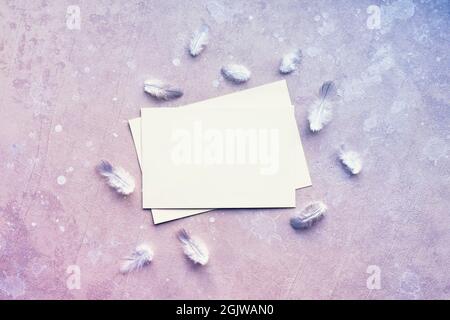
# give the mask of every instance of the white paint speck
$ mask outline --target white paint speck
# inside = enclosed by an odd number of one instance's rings
[[[112,133],[113,137],[117,138],[119,135],[116,133]]]
[[[65,232],[65,227],[61,225],[60,224],[59,229],[61,232]]]
[[[58,185],[64,185],[66,182],[66,177],[62,175],[57,177],[57,181]]]
[[[37,223],[36,222],[32,222],[31,225],[32,227],[36,227],[37,225]]]
[[[54,129],[56,133],[57,132],[61,132],[62,130],[63,129],[61,124],[57,124]]]
[[[248,20],[251,21],[255,18],[251,15],[249,17],[248,15]]]
[[[67,173],[73,172],[74,170],[74,168],[72,167],[68,167],[66,170]]]
[[[316,15],[314,18],[314,21],[318,22],[319,20],[320,22],[321,16],[320,15]]]
[[[82,70],[86,73],[89,73],[90,72],[90,68],[88,67],[86,67]]]
[[[129,69],[130,68],[131,70],[135,70],[136,68],[136,64],[135,62],[130,60],[131,61],[127,61],[127,63],[126,63]]]
[[[210,217],[209,220],[210,223],[213,223],[217,220],[213,217]]]
[[[220,84],[219,80],[215,79],[217,80],[213,80],[212,82],[212,86],[216,88],[218,88]]]
[[[180,63],[180,59],[176,58],[172,60],[172,64],[175,66],[179,66],[181,62]]]
[[[113,97],[112,100],[113,102],[114,100],[114,102],[118,100],[118,98],[117,97]]]

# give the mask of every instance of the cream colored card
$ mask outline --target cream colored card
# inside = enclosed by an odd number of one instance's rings
[[[209,211],[214,209],[151,209],[154,224],[162,223],[178,219],[185,217],[190,216]],[[129,124],[131,131],[140,167],[142,167],[141,160],[141,117],[129,120]]]
[[[219,105],[213,108],[151,108],[141,109],[141,135],[143,186],[143,208],[168,208],[172,209],[193,208],[266,208],[295,207],[295,186],[292,178],[295,159],[290,155],[295,147],[295,140],[286,123],[293,115],[292,108],[259,108],[256,115],[254,108],[221,108]]]
[[[216,106],[218,101],[226,104],[229,106],[240,106],[244,102],[244,106],[258,108],[262,106],[267,107],[290,107],[290,100],[286,82],[283,80],[229,94],[186,106],[182,108],[201,106],[212,107]],[[292,155],[295,159],[294,174],[295,186],[297,189],[310,186],[311,181],[299,134],[295,117],[292,117],[287,125],[291,128],[293,136],[297,139],[296,147],[292,151]],[[211,209],[152,209],[153,223],[158,224],[208,211]],[[136,118],[129,121],[130,126],[140,165],[141,149],[140,141],[141,137],[141,118]]]
[[[142,170],[141,151],[141,118],[139,117],[140,118],[135,118],[128,121],[132,136],[136,151],[139,164]]]

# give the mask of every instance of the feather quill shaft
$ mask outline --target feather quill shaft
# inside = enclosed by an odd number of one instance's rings
[[[161,81],[157,79],[149,79],[144,82],[144,91],[153,97],[157,99],[164,100],[168,100],[178,98],[182,96],[184,92],[180,88],[174,87]]]
[[[209,29],[208,25],[204,24],[194,33],[194,34],[190,41],[189,50],[190,55],[194,57],[198,56],[205,48],[208,43],[209,39]]]
[[[303,208],[301,212],[297,215],[293,216],[290,220],[291,226],[295,229],[305,229],[309,228],[317,222],[323,218],[324,214],[327,210],[327,206],[322,202],[318,201],[310,204]]]
[[[209,262],[209,254],[208,250],[204,244],[198,239],[193,238],[189,235],[185,229],[181,229],[178,233],[178,238],[182,244],[183,249],[184,253],[190,260],[196,264],[205,265]]]
[[[128,195],[134,191],[135,187],[135,181],[133,177],[126,171],[120,167],[114,167],[107,161],[103,160],[97,167],[99,174],[106,178],[107,184],[112,188],[116,190],[119,194]]]
[[[120,272],[124,274],[131,273],[129,272],[137,271],[141,269],[147,265],[152,261],[154,254],[152,250],[149,246],[145,244],[141,244],[136,247],[130,256],[124,258],[124,260],[120,268]]]

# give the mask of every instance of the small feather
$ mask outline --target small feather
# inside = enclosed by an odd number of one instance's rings
[[[309,111],[308,118],[310,125],[310,129],[313,133],[319,131],[326,125],[331,121],[333,115],[332,112],[332,107],[331,103],[324,99],[320,100],[316,100],[310,108]]]
[[[189,49],[190,54],[194,57],[199,55],[204,49],[208,43],[209,37],[209,29],[208,25],[204,24],[194,33],[194,34],[190,42]]]
[[[314,224],[323,218],[324,214],[327,210],[327,206],[322,202],[318,201],[319,202],[314,202],[308,205],[297,215],[292,217],[290,221],[291,226],[295,229],[303,229],[310,228]]]
[[[333,81],[325,81],[322,85],[319,91],[319,99],[315,101],[309,110],[308,119],[310,123],[310,129],[313,133],[319,131],[326,125],[331,121],[333,115],[332,112],[332,106],[330,100],[336,93],[336,89],[335,85]]]
[[[350,150],[345,150],[342,148],[339,154],[339,158],[342,163],[348,171],[354,175],[356,175],[360,173],[362,169],[362,160],[360,156],[357,152]]]
[[[114,189],[120,194],[127,195],[131,194],[135,188],[135,181],[133,177],[121,167],[114,167],[107,161],[103,161],[96,167],[99,174],[106,178],[108,185]]]
[[[332,81],[327,81],[323,83],[319,91],[319,97],[323,99],[328,99],[334,97],[336,94],[337,93],[335,83]]]
[[[154,254],[152,250],[149,246],[145,244],[140,244],[142,245],[137,246],[130,256],[124,258],[124,260],[120,268],[120,272],[124,274],[134,271],[138,271],[147,265],[152,261]]]
[[[144,91],[156,98],[162,100],[168,100],[181,97],[183,95],[183,91],[181,89],[174,87],[159,80],[155,79],[149,79],[144,82]]]
[[[236,64],[228,64],[230,65],[223,66],[221,70],[222,73],[225,78],[230,81],[237,83],[243,83],[249,80],[251,75],[251,73],[245,66]]]
[[[209,254],[208,250],[204,244],[198,239],[194,239],[188,234],[186,230],[182,229],[178,233],[178,239],[181,241],[184,253],[188,258],[196,264],[206,265],[209,259]]]
[[[301,50],[296,50],[294,51],[289,53],[283,56],[282,60],[281,61],[279,69],[280,73],[285,74],[291,73],[292,72],[296,70],[298,66],[301,62],[302,54]]]

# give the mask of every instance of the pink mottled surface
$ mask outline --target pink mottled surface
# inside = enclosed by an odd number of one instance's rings
[[[358,298],[450,298],[450,257],[449,68],[449,1],[218,1],[55,1],[2,1],[0,7],[0,298],[4,299],[251,298]],[[140,188],[126,200],[115,195],[95,173],[94,167],[102,158],[123,166],[137,177],[141,175],[126,120],[138,116],[140,107],[177,106],[278,80],[277,65],[282,54],[299,46],[303,51],[302,67],[287,78],[314,186],[297,192],[298,208],[310,200],[323,200],[330,208],[326,218],[308,232],[295,232],[289,225],[289,216],[296,210],[219,210],[154,227],[150,213],[141,209]],[[323,80],[335,79],[340,96],[332,123],[316,136],[307,132],[306,111]],[[203,239],[211,250],[210,265],[195,269],[184,257],[174,233],[182,226]],[[120,259],[145,240],[155,249],[155,260],[147,269],[125,276],[118,273]],[[147,77],[157,77],[183,87],[186,95],[175,101],[159,104],[144,94],[141,86]],[[364,156],[364,168],[361,176],[350,178],[335,159],[340,143],[351,145]],[[211,43],[201,56],[193,60],[186,52],[185,45],[203,20],[211,26]],[[243,63],[253,71],[252,79],[241,87],[224,82],[218,70],[227,62]],[[66,12],[69,4],[81,7],[81,30],[71,30],[66,25]],[[367,27],[367,6],[381,6],[381,28],[372,30]],[[69,289],[66,285],[68,266],[78,265],[81,272],[81,289]],[[381,270],[381,290],[370,290],[365,286],[371,264]]]

